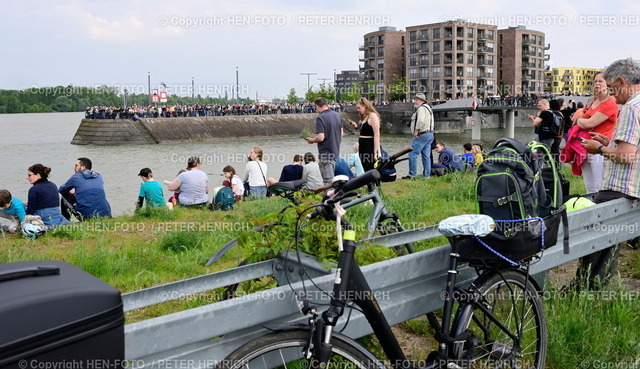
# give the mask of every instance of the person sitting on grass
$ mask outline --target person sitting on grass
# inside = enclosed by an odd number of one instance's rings
[[[142,208],[145,199],[147,203],[147,207],[162,208],[166,207],[162,186],[159,182],[154,180],[152,172],[150,168],[142,168],[138,175],[142,179],[143,183],[141,185],[137,205],[137,209]]]
[[[453,172],[462,170],[462,165],[460,156],[455,154],[452,149],[446,147],[444,143],[438,142],[435,150],[439,153],[438,162],[433,164],[432,168],[435,169],[435,175],[442,175]]]
[[[9,215],[13,218],[21,221],[25,218],[26,214],[26,207],[22,201],[12,196],[12,194],[7,189],[2,189],[0,192],[0,212],[3,212]]]

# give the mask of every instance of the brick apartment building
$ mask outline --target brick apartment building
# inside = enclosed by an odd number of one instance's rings
[[[528,30],[523,26],[505,28],[498,31],[498,79],[499,87],[505,95],[521,95],[527,93],[542,94],[545,88],[544,75],[544,62],[548,59],[544,52],[549,48],[545,46],[545,33],[538,31]]]
[[[541,94],[545,86],[544,79],[545,43],[544,33],[527,29],[521,26],[498,31],[497,26],[472,23],[462,20],[454,20],[445,22],[406,27],[406,31],[397,31],[392,27],[382,27],[377,31],[366,34],[360,49],[365,55],[359,59],[365,64],[360,69],[361,78],[365,85],[375,82],[385,94],[374,96],[378,99],[389,99],[389,87],[394,81],[394,75],[405,76],[410,94],[423,91],[429,100],[492,96],[500,94],[500,85],[508,96],[526,93]]]
[[[367,95],[378,100],[388,100],[390,96],[389,86],[393,85],[395,76],[401,77],[405,76],[405,52],[404,48],[406,31],[398,31],[393,27],[380,27],[378,31],[368,33],[364,35],[364,44],[360,46],[360,51],[364,51],[364,56],[360,57],[360,62],[364,62],[364,66],[360,68],[364,88]]]

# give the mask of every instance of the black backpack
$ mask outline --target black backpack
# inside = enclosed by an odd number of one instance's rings
[[[561,113],[557,113],[549,109],[548,112],[551,112],[553,116],[553,121],[551,125],[541,127],[543,132],[549,133],[554,136],[560,136],[562,135],[565,122],[564,123],[564,118]]]
[[[494,258],[499,261],[510,260],[523,260],[529,258],[545,247],[556,244],[560,221],[566,214],[563,205],[563,188],[568,192],[568,186],[563,187],[563,177],[557,168],[556,163],[546,146],[533,142],[527,145],[509,137],[498,140],[478,169],[478,176],[475,187],[477,197],[478,213],[491,216],[496,222],[496,229],[485,239],[491,251],[486,247],[472,249],[464,258],[472,260],[485,260]],[[539,217],[543,219],[545,226],[544,240],[540,238],[541,228]],[[565,243],[566,251],[569,243]],[[569,235],[565,231],[565,238]]]

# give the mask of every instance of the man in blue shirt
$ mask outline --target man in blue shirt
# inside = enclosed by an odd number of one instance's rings
[[[59,191],[67,201],[74,198],[68,195],[75,195],[75,206],[69,211],[79,213],[80,217],[84,219],[95,217],[111,217],[111,208],[106,198],[106,194],[104,190],[104,180],[100,174],[91,170],[92,166],[91,160],[83,157],[76,161],[74,169],[75,173],[64,185],[60,186]],[[70,205],[63,201],[64,207]]]
[[[444,170],[444,174],[445,173],[457,171],[462,171],[461,157],[457,155],[451,149],[446,147],[442,142],[437,142],[435,151],[439,153],[438,163],[433,163],[433,168]]]

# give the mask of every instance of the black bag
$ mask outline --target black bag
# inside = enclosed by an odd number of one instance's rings
[[[556,136],[560,136],[562,135],[565,122],[564,121],[564,117],[559,113],[553,112],[552,110],[548,110],[548,112],[552,113],[553,117],[553,121],[550,125],[548,124],[540,127],[542,131],[551,135]]]
[[[535,142],[525,145],[515,139],[503,138],[498,141],[478,169],[478,177],[476,181],[476,191],[479,213],[491,216],[496,222],[497,226],[495,231],[478,241],[472,239],[469,243],[465,244],[461,256],[463,260],[487,262],[512,263],[527,260],[545,248],[556,244],[560,221],[566,218],[566,212],[563,206],[563,176],[558,171],[553,158],[546,147]],[[565,221],[565,251],[568,251],[566,224]],[[544,231],[544,238],[540,236]]]
[[[22,363],[27,363],[32,367],[48,364],[64,364],[74,363],[73,367],[89,368],[98,364],[105,368],[121,368],[124,363],[124,318],[122,300],[119,290],[90,275],[77,267],[58,261],[28,261],[0,265],[0,293],[2,297],[0,304],[0,367],[23,368]]]
[[[243,196],[245,199],[250,197],[250,186],[248,180],[247,182],[243,182],[244,188],[244,192]]]

